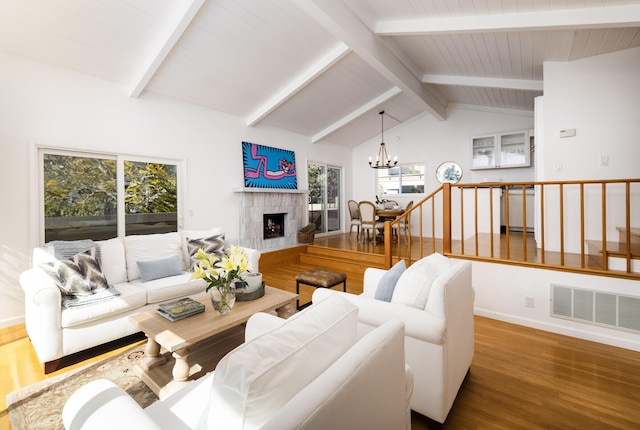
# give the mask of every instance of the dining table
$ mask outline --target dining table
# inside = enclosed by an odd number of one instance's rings
[[[404,214],[405,210],[400,208],[396,209],[390,208],[389,209],[385,208],[386,209],[376,209],[375,213],[379,220],[383,222],[388,221],[394,221],[398,217]],[[393,229],[397,233],[397,229]],[[394,236],[393,231],[392,232],[392,236]]]
[[[376,209],[376,216],[382,221],[388,221],[386,220],[392,221],[396,219],[397,217],[402,215],[406,211],[403,209]]]

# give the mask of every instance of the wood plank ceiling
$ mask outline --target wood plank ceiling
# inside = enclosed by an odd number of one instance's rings
[[[543,93],[543,61],[569,61],[615,51],[640,47],[640,0],[195,0],[1,0],[0,5],[0,50],[105,79],[122,85],[129,97],[143,97],[147,94],[162,95],[245,118],[248,126],[270,125],[299,133],[318,143],[329,142],[352,148],[379,133],[379,111],[385,109],[401,122],[425,113],[446,122],[448,106],[532,111],[534,98]],[[385,120],[385,128],[391,128],[398,122]]]

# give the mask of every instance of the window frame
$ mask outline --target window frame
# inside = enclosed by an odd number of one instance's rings
[[[45,240],[44,163],[44,155],[48,154],[79,157],[107,159],[116,161],[116,208],[117,237],[124,238],[126,234],[125,207],[125,190],[124,165],[125,161],[176,165],[176,177],[177,185],[176,189],[177,207],[176,215],[177,228],[178,232],[183,225],[185,202],[185,183],[186,163],[185,159],[175,159],[152,156],[137,155],[104,151],[91,151],[68,147],[59,147],[35,143],[33,147],[32,166],[36,173],[30,177],[35,178],[32,188],[32,207],[38,209],[31,212],[31,225],[38,230],[32,232],[32,247],[44,246]]]
[[[398,176],[399,188],[397,193],[387,193],[380,183],[381,171],[382,169],[377,169],[375,176],[375,185],[376,195],[387,196],[399,196],[397,197],[407,196],[407,197],[424,195],[427,187],[427,165],[423,162],[415,162],[413,163],[402,163],[390,169],[385,169],[383,170],[399,169],[400,175]],[[407,175],[402,175],[402,167],[407,167],[407,166],[411,167],[420,166],[423,170],[423,184],[422,182],[423,190],[424,191],[415,193],[402,193],[402,178]]]

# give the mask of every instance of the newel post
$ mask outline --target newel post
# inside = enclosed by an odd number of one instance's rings
[[[451,183],[443,183],[443,252],[445,255],[451,252],[452,243],[451,236],[452,232],[451,209]]]

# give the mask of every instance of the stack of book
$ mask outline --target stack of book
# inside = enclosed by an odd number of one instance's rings
[[[157,313],[167,319],[173,322],[204,312],[205,308],[204,304],[201,303],[190,298],[183,298],[178,300],[166,303],[160,304],[157,310]]]

